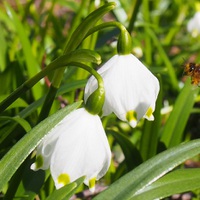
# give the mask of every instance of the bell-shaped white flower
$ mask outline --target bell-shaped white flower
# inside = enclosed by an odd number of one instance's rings
[[[40,144],[37,148],[37,158],[35,163],[31,165],[31,169],[35,170],[42,169],[46,169],[50,167],[50,170],[57,189],[75,180],[80,177],[85,176],[84,183],[89,186],[90,190],[94,192],[95,186],[95,181],[99,179],[104,176],[110,166],[111,154],[110,148],[106,137],[105,132],[100,119],[98,115],[93,115],[88,112],[85,108],[81,108],[74,111],[68,115],[49,132],[44,138]]]
[[[187,29],[189,33],[190,32],[191,33],[193,37],[197,37],[200,33],[200,12],[196,12],[194,16],[192,16],[194,17],[190,19],[187,25]]]
[[[106,116],[113,112],[117,115],[117,117],[123,121],[127,121],[132,127],[136,126],[138,121],[143,117],[149,120],[154,120],[153,113],[155,108],[155,104],[159,91],[159,83],[156,77],[132,54],[126,55],[115,55],[102,66],[97,72],[102,76],[104,82],[105,92],[105,103],[104,103],[102,116]],[[84,97],[85,103],[90,95],[97,87],[97,83],[93,76],[88,80],[85,90],[85,95]]]

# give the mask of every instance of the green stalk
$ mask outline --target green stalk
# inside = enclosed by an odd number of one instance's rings
[[[120,22],[114,21],[110,21],[112,22],[106,22],[102,24],[96,26],[90,29],[86,35],[85,34],[85,38],[94,33],[105,28],[113,27],[117,27],[120,31],[126,31],[126,29]]]
[[[64,50],[63,54],[67,54],[65,53],[70,52],[76,49],[85,38],[85,37],[88,32],[97,22],[102,16],[111,10],[114,9],[115,5],[115,3],[111,3],[108,3],[96,10],[87,16],[85,19],[77,28],[73,33],[66,46]],[[49,113],[58,89],[60,86],[61,82],[64,72],[65,69],[63,68],[64,69],[59,69],[56,71],[52,81],[52,83],[49,90],[47,95],[43,106],[40,114],[39,119],[40,121],[47,117]]]
[[[33,77],[26,81],[12,93],[4,100],[0,103],[0,113],[2,112],[18,98],[22,95],[21,94],[32,88],[38,81],[44,77],[51,71],[59,68],[63,68],[72,63],[77,62],[84,62],[88,61],[89,62],[93,62],[98,64],[101,62],[100,57],[97,53],[94,52],[89,50],[77,50],[76,52],[72,52],[66,55],[61,56],[55,60],[51,63],[45,68]]]
[[[105,93],[103,80],[101,76],[97,73],[97,71],[90,67],[81,63],[76,63],[75,61],[74,65],[83,69],[87,71],[91,74],[97,79],[98,87],[89,97],[87,100],[85,107],[87,111],[91,114],[95,114],[93,115],[100,114],[102,112],[102,108],[104,103],[105,97]]]

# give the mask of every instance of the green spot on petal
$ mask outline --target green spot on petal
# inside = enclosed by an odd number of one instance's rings
[[[64,173],[62,174],[60,174],[57,179],[59,185],[60,184],[65,185],[69,183],[70,183],[70,176],[68,174]]]
[[[89,188],[91,192],[94,192],[95,187],[96,177],[95,177],[89,180]]]
[[[126,115],[126,118],[128,122],[135,121],[137,121],[137,113],[133,110],[129,111],[128,111]]]
[[[36,158],[35,164],[36,168],[37,169],[41,168],[43,166],[44,160],[42,156],[43,155],[38,155]]]
[[[151,118],[151,117],[153,113],[153,109],[150,107],[149,107],[145,115],[149,118]]]

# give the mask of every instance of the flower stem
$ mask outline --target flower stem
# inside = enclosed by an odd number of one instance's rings
[[[90,29],[91,29],[102,16],[114,8],[116,4],[112,2],[108,3],[96,10],[87,16],[85,19],[77,28],[72,34],[66,45],[65,50],[64,48],[63,54],[65,54],[74,50],[75,50],[86,37],[85,37]],[[60,86],[61,81],[64,73],[64,69],[60,69],[56,71],[51,85],[47,95],[43,106],[39,117],[39,121],[40,121],[47,117],[50,111],[50,109],[53,103],[56,93],[56,92]],[[51,88],[52,86],[52,90]]]
[[[105,28],[113,27],[117,27],[120,31],[127,31],[125,27],[120,22],[112,21],[110,22],[106,22],[102,24],[96,26],[90,29],[88,33],[86,34],[85,38],[94,33]]]
[[[51,71],[59,68],[64,69],[65,69],[66,66],[69,65],[75,61],[77,62],[75,63],[81,62],[85,62],[86,60],[89,62],[93,62],[99,64],[100,62],[100,56],[96,53],[92,51],[88,50],[78,50],[65,55],[61,56],[52,62],[46,67],[41,71],[33,77],[26,81],[19,87],[13,92],[5,99],[0,103],[0,113],[2,112],[18,98],[22,95],[21,94],[32,88],[38,81],[44,77]],[[52,89],[51,92],[56,91],[57,88],[56,87]]]

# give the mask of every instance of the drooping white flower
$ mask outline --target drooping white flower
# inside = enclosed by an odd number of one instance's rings
[[[187,25],[187,29],[189,33],[190,32],[191,33],[193,37],[197,37],[200,33],[200,12],[196,12],[194,16],[192,16],[194,17],[190,19]]]
[[[101,121],[98,115],[93,115],[88,112],[85,108],[81,108],[74,111],[68,115],[47,134],[37,148],[37,157],[36,162],[32,164],[31,169],[35,170],[42,169],[48,169],[50,166],[50,170],[57,189],[75,180],[80,177],[85,176],[84,183],[89,186],[90,190],[94,192],[95,186],[95,181],[99,179],[104,176],[108,169],[110,165],[111,153],[105,132],[102,125]]]
[[[149,120],[154,120],[153,113],[155,109],[155,104],[159,91],[159,83],[157,79],[137,58],[131,54],[126,55],[115,55],[102,66],[98,71],[98,72],[102,77],[104,81],[105,93],[105,102],[103,108],[103,112],[102,116],[106,116],[113,112],[116,114],[119,119],[129,122],[132,127],[136,126],[138,121],[143,117]],[[97,83],[93,76],[88,80],[85,90],[85,95],[84,97],[85,103],[90,95],[97,87]]]

